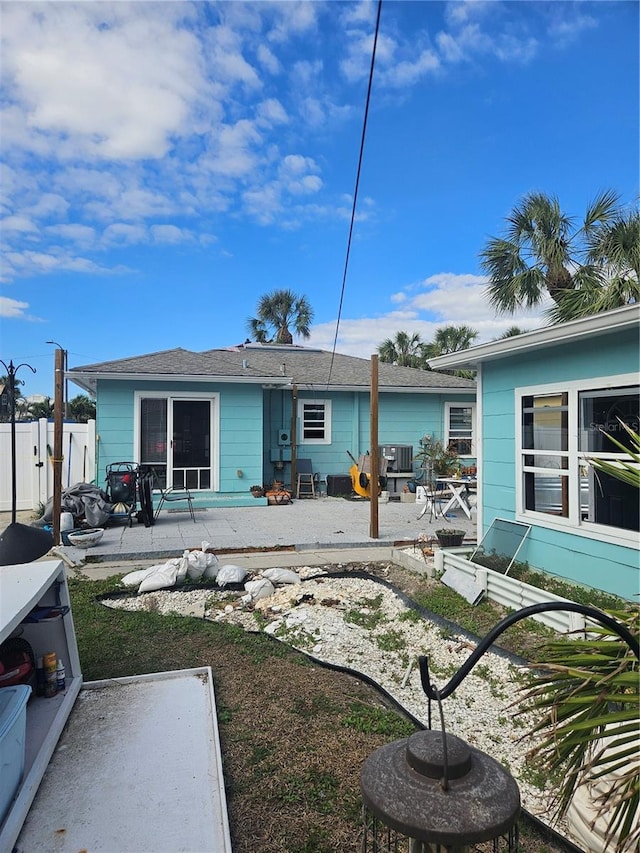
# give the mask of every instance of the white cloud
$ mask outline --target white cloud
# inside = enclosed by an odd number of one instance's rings
[[[185,242],[189,242],[193,240],[193,235],[187,229],[183,229],[173,225],[155,225],[150,228],[150,233],[155,243],[164,244],[177,244]]]
[[[29,307],[29,303],[16,300],[6,297],[0,296],[0,316],[5,318],[20,319],[25,319],[26,317],[25,310]]]
[[[62,238],[80,245],[91,246],[95,241],[95,229],[91,227],[80,224],[59,224],[45,227],[46,232],[56,237]]]
[[[289,119],[286,111],[278,99],[272,98],[261,102],[258,106],[256,113],[260,121],[270,126],[287,123]]]
[[[270,73],[275,75],[281,72],[281,65],[278,59],[266,44],[259,44],[257,51],[257,58],[261,65]]]
[[[394,338],[398,331],[419,334],[422,341],[427,342],[433,339],[438,328],[449,325],[467,325],[479,332],[476,343],[488,341],[498,337],[513,325],[527,331],[545,325],[543,314],[548,302],[536,310],[510,315],[496,316],[485,295],[486,281],[484,277],[471,274],[439,273],[390,296],[390,303],[402,306],[371,318],[345,318],[341,321],[337,347],[338,352],[366,358],[377,351],[377,347],[387,338]],[[312,326],[309,345],[332,349],[335,332],[335,323],[325,323]]]
[[[108,226],[104,231],[102,236],[102,240],[104,244],[111,246],[117,245],[121,246],[126,245],[134,245],[144,242],[147,235],[147,230],[142,226],[123,223],[116,223]]]
[[[4,218],[0,223],[0,227],[4,232],[12,231],[24,233],[33,232],[37,232],[37,227],[31,219],[25,216],[13,215]]]
[[[3,74],[13,98],[20,100],[24,116],[23,134],[27,135],[26,146],[41,151],[45,143],[51,156],[78,155],[113,159],[163,156],[169,149],[171,135],[180,134],[202,81],[199,43],[192,33],[178,24],[179,7],[172,5],[83,4],[7,4],[3,11]]]

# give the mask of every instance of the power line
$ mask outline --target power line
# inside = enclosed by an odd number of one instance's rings
[[[382,0],[378,0],[376,23],[374,35],[366,100],[358,163],[350,222],[340,298],[330,366],[327,382],[327,388],[330,383],[334,361],[345,291],[355,217],[360,179],[369,109],[373,78],[377,43],[381,16]]]

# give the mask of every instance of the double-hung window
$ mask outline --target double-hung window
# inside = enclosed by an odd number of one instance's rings
[[[540,514],[546,518],[548,526],[580,528],[583,533],[611,535],[614,527],[621,538],[633,538],[631,533],[639,530],[639,490],[630,484],[596,470],[588,460],[597,459],[618,462],[629,459],[608,437],[613,437],[625,447],[631,448],[631,439],[623,424],[638,433],[640,418],[640,388],[634,384],[622,384],[627,377],[574,383],[546,388],[519,389],[516,394],[518,417],[518,512],[521,517]]]
[[[475,426],[475,404],[468,403],[463,404],[445,403],[445,446],[454,448],[459,457],[470,457],[476,455],[474,430]]]
[[[299,439],[299,444],[331,444],[331,400],[310,400],[298,399]]]

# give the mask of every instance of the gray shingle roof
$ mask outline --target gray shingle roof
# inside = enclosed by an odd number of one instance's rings
[[[371,360],[303,347],[248,344],[230,348],[214,349],[199,353],[178,348],[145,355],[75,367],[69,371],[71,377],[74,373],[97,377],[102,374],[119,375],[180,376],[253,378],[257,381],[278,378],[291,378],[292,382],[303,387],[307,385],[338,387],[370,387]],[[397,366],[379,362],[379,386],[390,388],[475,390],[475,381],[437,372]]]

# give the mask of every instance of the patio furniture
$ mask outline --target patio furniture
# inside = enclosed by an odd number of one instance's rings
[[[477,479],[473,478],[444,478],[437,478],[436,482],[445,485],[450,490],[451,494],[450,499],[442,511],[443,516],[459,507],[460,507],[469,520],[471,517],[471,505],[469,501],[470,490],[477,488]]]
[[[171,504],[180,503],[187,503],[189,512],[192,520],[195,524],[196,520],[193,505],[193,500],[190,492],[188,488],[178,489],[169,488],[163,489],[159,487],[160,495],[160,501],[155,511],[154,522],[156,521],[162,508],[166,503]]]

